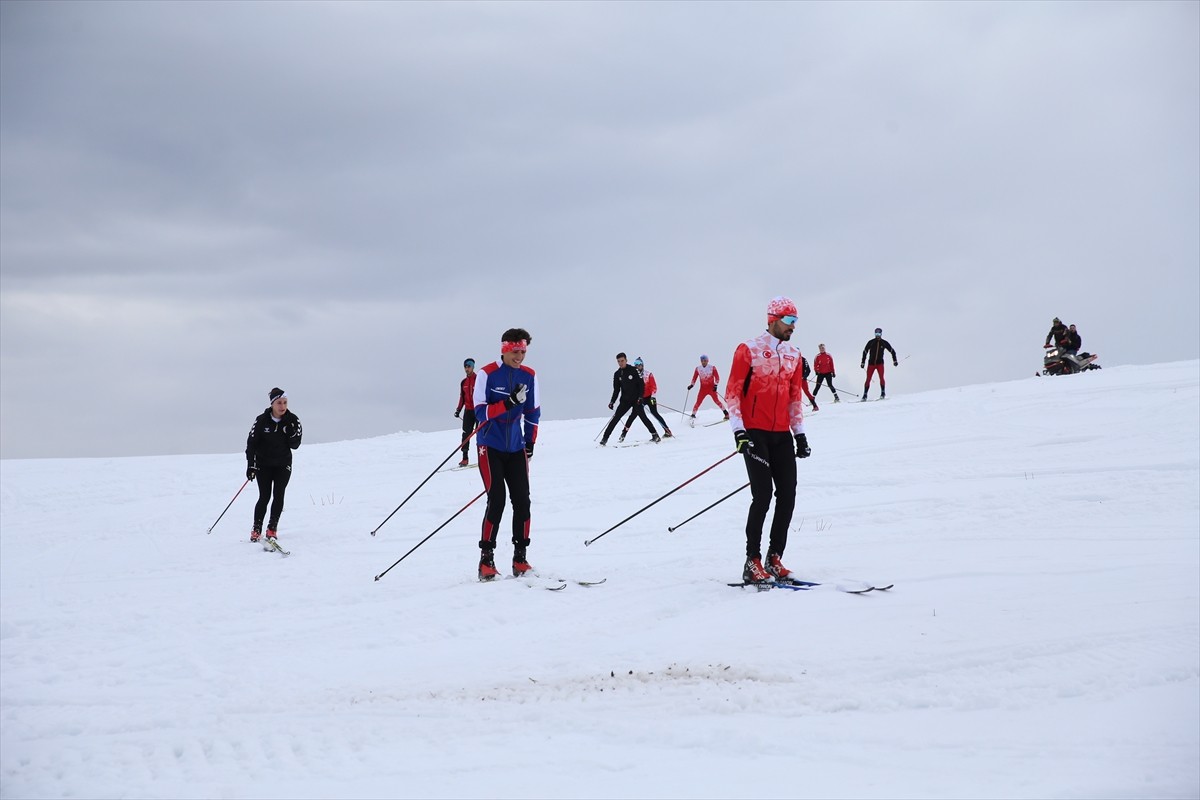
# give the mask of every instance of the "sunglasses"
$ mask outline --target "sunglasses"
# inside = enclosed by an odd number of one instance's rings
[[[787,315],[779,318],[784,324],[789,325],[796,325],[798,318],[796,315]]]

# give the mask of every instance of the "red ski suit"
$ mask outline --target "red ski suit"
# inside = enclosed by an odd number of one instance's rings
[[[699,381],[700,388],[691,413],[694,417],[704,398],[709,397],[725,412],[726,408],[717,393],[717,386],[719,382],[719,374],[715,366],[711,364],[704,366],[698,366],[694,371],[691,382],[694,386]]]

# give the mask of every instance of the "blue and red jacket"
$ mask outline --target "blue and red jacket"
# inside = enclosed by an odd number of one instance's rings
[[[499,360],[482,367],[477,373],[473,395],[473,401],[477,423],[481,426],[477,434],[477,444],[505,452],[519,451],[536,442],[540,412],[540,399],[535,371],[524,364],[518,368],[509,367]],[[526,387],[525,404],[508,409],[504,401],[523,383]]]

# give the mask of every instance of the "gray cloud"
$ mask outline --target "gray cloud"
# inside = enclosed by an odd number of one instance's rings
[[[797,343],[809,354],[823,340],[838,359],[841,386],[856,389],[858,351],[877,324],[909,359],[892,377],[893,393],[1031,375],[1051,316],[1074,320],[1105,365],[1196,357],[1200,199],[1200,13],[1195,3],[749,4],[104,3],[0,3],[0,438],[3,457],[234,451],[272,384],[287,387],[313,441],[449,427],[462,357],[492,358],[500,331],[521,324],[536,335],[529,361],[542,375],[549,419],[603,415],[616,350],[644,355],[663,387],[662,401],[676,406],[701,350],[724,369],[736,343],[759,330],[767,298],[789,293],[804,310]]]

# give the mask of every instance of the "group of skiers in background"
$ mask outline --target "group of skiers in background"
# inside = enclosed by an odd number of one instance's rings
[[[816,391],[808,390],[809,363],[790,341],[799,316],[794,302],[781,295],[768,302],[766,329],[735,347],[729,379],[722,394],[719,371],[703,354],[686,389],[700,387],[688,418],[693,426],[702,403],[710,398],[730,423],[737,453],[743,455],[752,495],[745,528],[746,546],[743,582],[758,583],[789,580],[790,571],[782,563],[796,497],[797,461],[811,454],[804,426],[802,399],[806,397],[814,411],[818,409],[815,397],[826,384],[837,403],[834,360],[821,343],[815,361]],[[470,438],[475,437],[480,473],[487,499],[479,542],[479,580],[496,579],[495,550],[506,503],[511,505],[512,574],[519,577],[532,571],[528,558],[531,514],[528,464],[534,453],[541,411],[536,373],[523,362],[533,337],[523,328],[511,328],[500,336],[500,357],[477,371],[474,358],[465,359],[454,416],[462,420],[461,468],[469,466]],[[269,407],[256,418],[246,442],[247,482],[257,480],[260,495],[254,511],[250,541],[259,541],[265,523],[267,539],[275,540],[291,470],[292,452],[301,445],[302,428],[282,389],[272,388]],[[658,410],[656,379],[639,356],[631,364],[625,352],[619,352],[608,408],[614,411],[598,442],[603,447],[627,413],[618,441],[624,440],[635,418],[641,420],[655,443],[674,435]],[[865,402],[874,374],[879,373],[880,399],[885,397],[884,354],[889,352],[896,367],[897,355],[878,327],[863,349],[860,369],[869,366],[862,398]],[[765,555],[762,547],[763,529],[773,499],[775,505]],[[661,439],[651,417],[663,427]]]

